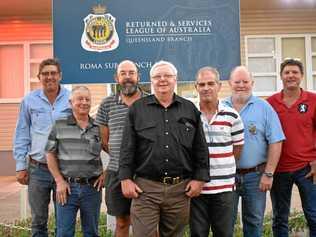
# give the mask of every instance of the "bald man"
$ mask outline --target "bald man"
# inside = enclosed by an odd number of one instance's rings
[[[135,63],[129,60],[125,60],[118,64],[117,70],[114,76],[115,80],[120,87],[120,91],[115,95],[109,96],[103,100],[99,108],[96,118],[96,122],[100,127],[103,146],[104,150],[109,153],[110,159],[107,169],[106,181],[105,185],[106,189],[106,198],[107,212],[108,214],[116,217],[116,224],[115,237],[129,237],[130,215],[130,208],[131,200],[124,197],[122,193],[121,186],[118,176],[119,158],[122,135],[125,122],[125,118],[127,114],[129,106],[135,101],[145,95],[139,90],[138,83],[140,79],[137,67]]]
[[[236,187],[236,191],[234,197],[234,215],[236,219],[239,196],[242,200],[242,210],[243,232],[245,237],[257,237],[262,236],[262,229],[266,200],[266,191],[271,190],[273,179],[273,175],[280,157],[282,142],[285,139],[279,119],[276,113],[270,105],[264,100],[252,95],[254,83],[250,72],[243,66],[238,66],[231,73],[229,82],[232,92],[232,96],[226,99],[225,103],[238,111],[244,124],[245,140],[244,146],[239,160],[237,164]]]

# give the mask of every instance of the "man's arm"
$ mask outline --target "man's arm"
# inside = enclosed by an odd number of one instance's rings
[[[71,193],[70,187],[68,183],[64,180],[64,178],[60,172],[56,155],[54,152],[48,152],[46,155],[48,167],[56,183],[56,198],[57,202],[63,205],[67,202],[67,195]]]
[[[16,161],[16,178],[18,182],[25,185],[28,184],[28,174],[26,165],[27,163],[26,159],[31,145],[31,141],[30,130],[31,123],[30,114],[29,114],[25,100],[23,100],[21,104],[20,109],[19,116],[17,122],[15,135],[14,140],[13,154],[14,158]]]
[[[259,186],[260,190],[264,192],[271,189],[273,180],[273,177],[268,177],[265,173],[269,174],[269,173],[273,174],[276,168],[280,158],[282,147],[282,141],[280,141],[275,143],[269,144],[268,149],[268,154],[267,161],[264,173],[261,178]]]
[[[100,125],[99,124],[100,129],[100,133],[102,145],[103,150],[108,153],[108,148],[109,134],[109,130],[108,126]]]
[[[244,145],[233,145],[233,154],[235,159],[238,160],[240,158],[243,146]]]
[[[123,132],[122,141],[120,149],[119,173],[119,177],[121,181],[122,193],[127,198],[137,198],[142,191],[133,181],[134,169],[135,162],[134,159],[136,147],[136,134],[133,126],[134,122],[133,116],[134,112],[133,107],[131,107],[126,118],[125,124]]]

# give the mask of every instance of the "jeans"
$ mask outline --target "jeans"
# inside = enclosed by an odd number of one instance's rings
[[[73,237],[75,234],[75,230],[77,211],[80,209],[81,224],[84,237],[98,237],[98,224],[100,211],[100,207],[102,198],[102,191],[97,191],[92,185],[88,184],[70,183],[71,194],[68,195],[66,204],[63,207],[60,203],[56,203],[57,220],[57,237]]]
[[[48,235],[47,227],[48,217],[49,210],[48,210],[51,197],[51,192],[54,191],[54,180],[46,166],[42,164],[35,164],[29,163],[29,176],[28,193],[28,197],[31,210],[32,220],[32,237],[47,237]],[[55,195],[52,196],[55,197]]]
[[[232,215],[233,207],[233,192],[222,192],[224,193],[210,194],[202,194],[199,196],[191,199],[190,225],[191,237],[209,237],[210,227],[211,227],[214,237],[232,237],[233,235],[232,223],[233,219]]]
[[[243,175],[239,174],[236,175],[236,190],[234,193],[234,222],[235,224],[238,210],[238,205],[239,197],[241,197],[243,232],[244,237],[258,237],[262,236],[264,215],[266,204],[266,192],[259,191],[259,185],[262,174],[258,171],[256,172],[251,172]]]
[[[271,196],[273,211],[273,233],[274,237],[288,237],[289,228],[288,227],[288,217],[289,217],[292,188],[294,183],[297,185],[299,192],[301,200],[303,211],[309,227],[311,237],[316,237],[316,184],[313,184],[312,179],[303,177],[311,170],[309,165],[304,168],[293,172],[284,172],[275,174],[272,188],[271,192]]]

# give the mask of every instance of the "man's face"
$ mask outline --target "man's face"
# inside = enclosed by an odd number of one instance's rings
[[[139,79],[139,78],[136,66],[131,62],[126,61],[128,62],[121,63],[118,68],[117,71],[116,79],[117,83],[121,86],[121,91],[124,95],[129,96],[130,96],[134,95],[137,91],[137,86]]]
[[[85,90],[79,90],[75,92],[74,93],[70,101],[72,108],[74,114],[80,116],[84,116],[89,114],[91,106],[91,96],[89,92]]]
[[[153,86],[154,92],[156,94],[170,94],[170,95],[174,93],[174,91],[176,83],[176,76],[173,71],[171,67],[168,65],[161,65],[157,67],[156,67],[153,72],[151,78],[151,82]]]
[[[232,90],[232,95],[235,97],[242,99],[248,99],[248,97],[252,94],[252,90],[254,82],[253,81],[250,77],[249,73],[244,70],[239,70],[237,69],[231,76],[230,81],[229,79],[229,84]]]
[[[57,67],[54,65],[47,65],[43,67],[41,72],[39,73],[38,77],[42,85],[43,91],[49,93],[53,92],[57,92],[59,89],[59,85],[61,78],[61,72],[59,72]]]
[[[298,66],[294,65],[289,65],[285,66],[281,74],[281,81],[282,79],[284,89],[295,89],[300,88],[300,84],[303,79],[303,75],[300,70]]]
[[[218,94],[220,90],[221,86],[221,85],[216,79],[216,75],[211,71],[206,70],[208,71],[202,71],[198,76],[196,83],[196,89],[199,94],[200,100],[202,102],[207,102],[205,103],[212,102],[217,102],[218,98]]]

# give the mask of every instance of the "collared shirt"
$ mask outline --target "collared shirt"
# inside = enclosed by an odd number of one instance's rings
[[[102,172],[102,163],[100,155],[101,149],[101,143],[99,126],[95,124],[93,119],[89,117],[89,122],[87,127],[83,129],[77,123],[72,114],[66,118],[57,120],[55,124],[54,124],[50,133],[46,147],[46,152],[52,152],[56,153],[60,172],[66,177],[82,177],[89,178],[99,176]]]
[[[61,86],[59,93],[52,106],[42,89],[35,90],[25,96],[20,106],[20,110],[16,128],[13,151],[16,162],[16,171],[22,170],[26,169],[26,158],[29,154],[33,159],[46,164],[45,151],[45,147],[50,130],[52,125],[56,119],[68,116],[71,112],[69,101],[69,91]]]
[[[116,94],[118,95],[113,95],[105,98],[101,103],[99,107],[95,122],[96,124],[108,127],[109,131],[109,139],[108,143],[109,153],[110,159],[107,168],[109,170],[117,172],[119,167],[119,161],[120,149],[123,131],[125,121],[129,107],[122,101],[120,94]],[[141,96],[143,97],[149,95],[141,91]]]
[[[233,146],[240,146],[244,144],[244,129],[242,121],[237,111],[220,102],[219,102],[217,111],[214,115],[210,122],[202,112],[201,118],[203,123],[203,128],[207,144],[208,144],[210,168],[210,181],[204,185],[201,194],[212,194],[225,192],[233,190],[235,183],[235,177],[236,167],[235,158],[233,152]]]
[[[239,113],[241,117],[244,124],[245,136],[245,141],[240,158],[237,164],[237,168],[251,168],[256,166],[267,161],[268,145],[279,142],[285,139],[279,119],[276,113],[267,101],[257,97],[251,96],[248,101]],[[232,100],[231,96],[223,101],[227,106],[233,107]]]
[[[301,96],[289,109],[283,101],[283,91],[268,98],[268,101],[273,107],[279,116],[286,138],[283,144],[281,156],[276,171],[279,172],[292,172],[301,169],[307,165],[312,161],[316,160],[316,144],[315,140],[316,130],[316,94],[311,92],[305,91],[301,89]]]
[[[128,179],[132,179],[134,175],[142,177],[153,178],[158,178],[166,176],[174,177],[179,176],[186,177],[190,176],[194,179],[208,181],[209,179],[209,169],[208,152],[200,118],[200,113],[192,102],[175,95],[172,103],[166,109],[160,104],[154,95],[151,95],[140,99],[131,106],[128,113],[127,120],[124,130],[120,156],[120,162],[119,177],[121,180]]]

